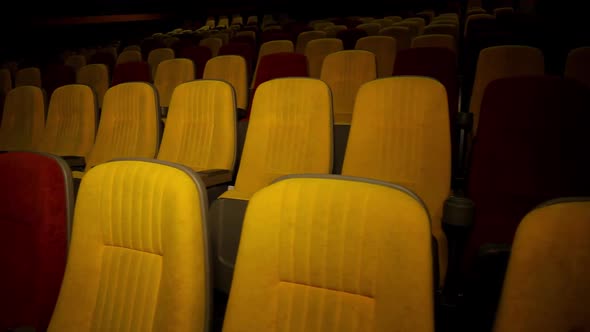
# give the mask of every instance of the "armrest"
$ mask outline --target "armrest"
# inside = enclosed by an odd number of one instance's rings
[[[209,187],[225,183],[231,182],[233,173],[231,170],[219,169],[214,169],[210,170],[205,170],[197,172],[206,186]]]
[[[85,167],[86,167],[85,158],[81,156],[61,156],[71,169],[73,171],[84,171]]]
[[[462,227],[469,228],[472,226],[474,219],[475,206],[474,202],[470,199],[465,197],[454,196],[450,196],[445,202],[443,208],[443,213],[442,220],[443,226]]]
[[[455,118],[456,123],[458,128],[467,132],[471,131],[473,127],[473,113],[469,112],[457,112]]]
[[[473,201],[466,197],[450,196],[445,202],[443,207],[442,226],[443,230],[447,237],[448,251],[448,264],[444,292],[445,299],[451,303],[456,302],[461,292],[460,288],[462,284],[460,269],[462,258],[464,254],[465,248],[471,232],[471,227],[474,222],[474,218],[475,206]]]

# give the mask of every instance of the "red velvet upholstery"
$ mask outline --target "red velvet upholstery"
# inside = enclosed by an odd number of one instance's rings
[[[590,154],[587,149],[590,138],[590,90],[577,82],[556,77],[535,76],[502,79],[493,81],[486,90],[482,103],[477,139],[474,143],[467,195],[475,202],[475,224],[466,252],[465,269],[469,266],[479,247],[486,243],[511,243],[516,229],[521,219],[537,205],[550,199],[567,196],[590,196]]]
[[[244,37],[252,41],[249,43],[231,41],[231,42],[227,44],[222,46],[219,51],[218,55],[238,55],[243,57],[246,61],[247,66],[248,70],[248,74],[251,76],[254,60],[256,56],[255,43],[251,38]]]
[[[42,85],[46,92],[49,99],[54,90],[62,86],[76,83],[76,73],[74,69],[70,66],[65,65],[61,64],[50,64],[44,68],[41,76],[42,78]]]
[[[307,59],[305,55],[301,54],[285,52],[281,52],[279,53],[274,53],[263,56],[259,62],[253,89],[250,97],[250,101],[249,105],[251,105],[257,88],[260,84],[273,79],[287,77],[309,77],[308,70]]]
[[[144,61],[140,62],[134,62],[124,63],[118,64],[115,68],[113,75],[111,87],[121,83],[134,82],[138,81],[145,82],[151,82],[151,72],[150,67],[148,63]]]
[[[177,55],[177,58],[186,58],[192,60],[194,64],[195,72],[195,79],[202,79],[205,66],[208,60],[212,58],[212,53],[210,48],[205,46],[191,46],[189,47],[185,47],[180,50]]]
[[[449,107],[450,119],[454,119],[455,114],[458,110],[458,91],[457,68],[457,56],[452,50],[445,48],[426,47],[422,48],[411,48],[397,52],[393,75],[410,75],[425,76],[435,78],[445,86],[449,103]]]
[[[23,152],[0,153],[0,265],[2,269],[0,276],[0,331],[5,331],[8,327],[33,326],[39,331],[44,331],[50,319],[59,291],[65,267],[67,246],[67,206],[65,182],[61,167],[53,159],[39,154]]]

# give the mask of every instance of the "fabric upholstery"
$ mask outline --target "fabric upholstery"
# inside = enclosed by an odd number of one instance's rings
[[[64,280],[48,331],[184,331],[207,331],[209,294],[206,234],[204,215],[206,200],[203,187],[189,170],[148,161],[116,161],[99,165],[88,172],[81,183],[76,204],[73,233]]]
[[[447,242],[441,223],[444,202],[450,193],[451,167],[451,153],[446,94],[443,84],[433,79],[422,77],[393,77],[373,81],[365,84],[360,88],[357,97],[341,174],[346,175],[370,178],[402,185],[412,190],[422,198],[429,210],[432,220],[432,232],[438,243],[440,282],[442,286],[446,274],[447,258]]]
[[[419,201],[403,190],[360,180],[321,178],[297,178],[281,180],[257,192],[252,198],[248,206],[241,237],[235,272],[223,328],[224,332],[243,331],[433,331],[433,279],[430,228],[427,211]]]
[[[35,153],[25,152],[8,152],[0,155],[0,263],[3,269],[0,278],[0,330],[4,331],[8,328],[31,326],[42,332],[46,329],[57,299],[66,263],[67,247],[67,218],[70,213],[67,199],[66,176],[71,176],[53,158]]]
[[[587,236],[590,232],[590,197],[558,200],[535,209],[527,214],[519,225],[516,233],[494,329],[495,332],[523,331],[587,331],[590,327],[590,319],[587,309],[590,305],[590,288],[587,281],[590,273],[590,243]]]

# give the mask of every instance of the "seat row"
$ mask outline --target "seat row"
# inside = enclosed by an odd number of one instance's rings
[[[75,208],[72,214],[72,179],[66,163],[58,156],[29,152],[0,153],[0,219],[2,246],[0,261],[7,269],[1,274],[0,329],[31,328],[41,331],[143,330],[211,331],[212,300],[210,249],[205,185],[191,170],[181,165],[146,159],[122,159],[101,164],[89,171],[82,183]],[[400,185],[364,178],[328,175],[302,174],[278,178],[254,194],[247,209],[228,306],[223,323],[223,331],[273,331],[297,328],[339,331],[348,326],[365,330],[388,331],[402,328],[427,332],[435,331],[435,300],[430,218],[427,207],[418,195]],[[545,202],[530,210],[519,225],[495,325],[495,331],[536,331],[543,328],[571,331],[589,327],[583,310],[568,309],[590,301],[584,279],[588,272],[582,268],[589,265],[590,198],[578,197]]]

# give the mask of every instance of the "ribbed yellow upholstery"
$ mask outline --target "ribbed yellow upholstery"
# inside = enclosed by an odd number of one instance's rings
[[[257,192],[252,198],[247,209],[223,331],[227,332],[242,331],[276,332],[281,331],[401,331],[434,332],[432,258],[429,218],[425,207],[410,193],[401,188],[377,182],[337,177],[315,178],[296,178],[281,180]]]
[[[233,170],[236,152],[236,116],[234,91],[229,83],[217,80],[198,80],[181,84],[175,90],[171,101],[165,129],[157,159],[183,164],[196,171],[215,169]]]
[[[395,38],[388,36],[369,36],[358,39],[355,46],[355,49],[364,50],[374,53],[376,57],[377,73],[377,77],[387,77],[392,76],[395,59],[397,50]]]
[[[296,53],[303,54],[305,53],[305,49],[308,42],[315,39],[325,38],[326,36],[326,32],[324,31],[319,31],[315,30],[317,31],[305,31],[300,33],[297,38],[296,47]]]
[[[531,211],[521,222],[516,233],[505,278],[494,329],[495,332],[510,332],[557,331],[580,332],[590,330],[590,316],[587,311],[590,306],[590,287],[588,283],[590,272],[590,242],[587,237],[590,232],[590,198],[575,198],[554,201],[550,204]]]
[[[154,158],[158,150],[159,138],[159,117],[157,93],[154,87],[147,83],[137,82],[119,84],[109,89],[105,95],[99,126],[94,145],[86,160],[86,171],[98,164],[106,162],[115,158]]]
[[[327,55],[336,52],[343,50],[343,44],[341,39],[335,38],[322,38],[320,39],[312,40],[306,45],[305,54],[307,58],[308,62],[308,68],[309,76],[313,78],[320,78],[321,74],[322,65],[324,60]]]
[[[411,33],[408,27],[397,25],[384,28],[379,31],[379,35],[390,36],[396,39],[396,46],[398,51],[410,48],[411,44]]]
[[[61,156],[86,156],[92,148],[94,142],[98,119],[97,118],[97,104],[94,92],[89,86],[76,84],[62,86],[55,90],[51,96],[46,123],[42,138],[37,145],[37,150]]]
[[[208,60],[205,66],[203,74],[203,79],[214,79],[223,80],[231,84],[235,91],[236,99],[236,105],[238,108],[246,110],[248,105],[248,70],[246,61],[243,57],[236,55],[226,55],[214,57]]]
[[[369,81],[376,79],[376,57],[372,52],[361,50],[346,50],[333,53],[326,56],[322,66],[321,79],[329,85],[333,95],[334,122],[338,124],[348,124],[351,120],[356,96],[357,92],[361,85]]]
[[[26,85],[14,88],[6,96],[0,129],[0,151],[5,150],[30,150],[37,145],[41,138],[45,124],[45,114],[44,95],[41,89],[35,86]]]
[[[444,34],[431,34],[427,35],[422,35],[415,38],[412,41],[411,48],[424,47],[432,47],[447,48],[455,52],[456,52],[456,45],[454,37],[450,35]]]
[[[473,87],[470,103],[469,111],[473,113],[473,133],[476,134],[478,125],[481,104],[487,85],[492,81],[501,78],[526,75],[544,75],[544,59],[542,51],[540,49],[528,46],[510,45],[504,46],[496,46],[483,49],[479,54]]]
[[[202,39],[199,43],[200,46],[204,46],[209,48],[211,50],[212,56],[213,57],[217,56],[219,50],[223,44],[223,40],[219,38],[216,38],[210,37],[208,38]]]
[[[86,57],[83,55],[69,55],[65,61],[65,64],[72,67],[76,72],[81,68],[86,65]]]
[[[568,54],[565,67],[564,76],[566,77],[575,79],[583,83],[590,88],[590,47],[581,47],[571,50]]]
[[[95,92],[99,107],[102,107],[104,96],[109,87],[109,76],[108,67],[103,64],[89,64],[79,69],[77,73],[77,83],[87,85],[91,87]]]
[[[145,161],[117,161],[102,164],[89,171],[82,181],[78,194],[74,216],[74,225],[67,265],[58,300],[48,330],[61,332],[74,331],[208,331],[209,289],[205,214],[206,200],[203,184],[186,169]]]
[[[248,129],[234,190],[226,191],[221,198],[248,199],[253,193],[269,184],[275,179],[284,175],[300,173],[312,173],[329,174],[332,168],[332,114],[330,90],[326,84],[318,79],[304,78],[282,78],[265,82],[258,87],[253,103]]]
[[[15,87],[26,86],[26,85],[38,87],[42,86],[40,69],[36,67],[30,67],[28,68],[24,68],[17,71],[15,79]]]
[[[169,106],[174,89],[180,84],[191,81],[195,79],[195,73],[193,61],[183,58],[179,58],[177,59],[171,59],[165,60],[159,63],[155,74],[154,83],[159,95],[160,106],[165,107]]]
[[[446,273],[447,259],[447,241],[441,225],[443,203],[450,193],[451,163],[450,131],[449,127],[447,95],[444,86],[436,80],[424,77],[413,77],[407,76],[380,79],[364,84],[358,92],[341,174],[370,178],[400,184],[412,190],[420,196],[428,207],[432,220],[432,231],[438,242],[440,280],[442,285]]]
[[[155,77],[158,66],[161,62],[167,60],[174,59],[175,55],[174,50],[170,48],[159,48],[151,51],[149,53],[147,60],[152,72],[152,77]]]
[[[142,55],[140,51],[130,50],[125,51],[121,52],[117,58],[116,64],[119,64],[133,62],[141,62],[142,60]]]
[[[263,56],[270,54],[278,53],[287,52],[293,53],[295,51],[294,46],[292,41],[288,40],[272,40],[274,41],[269,41],[262,44],[259,49],[257,61],[253,77],[251,81],[250,88],[253,88],[256,78],[256,73],[258,69],[258,64]]]

